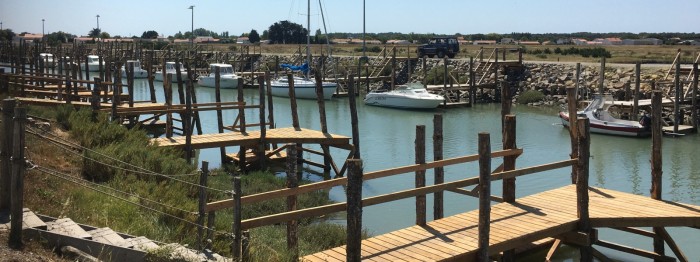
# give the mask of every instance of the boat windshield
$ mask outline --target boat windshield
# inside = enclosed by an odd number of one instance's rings
[[[97,57],[89,56],[88,58],[88,62],[91,63],[99,63],[99,58]]]

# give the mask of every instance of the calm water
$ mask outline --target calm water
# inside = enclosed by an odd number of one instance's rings
[[[367,106],[358,101],[358,109],[361,151],[365,171],[375,171],[414,163],[415,125],[426,125],[427,150],[432,148],[432,120],[435,113],[442,113],[444,121],[444,157],[448,158],[477,153],[477,133],[490,132],[493,151],[501,148],[500,125],[500,104],[478,105],[474,107],[426,112],[400,110]],[[651,140],[598,135],[593,134],[591,148],[590,185],[648,196],[650,188],[650,160]],[[517,146],[524,149],[524,154],[517,161],[517,167],[527,167],[567,159],[570,151],[568,131],[559,124],[556,108],[535,108],[515,105],[513,110],[517,117]],[[663,197],[668,200],[700,205],[700,157],[696,148],[700,139],[696,134],[680,138],[663,138]],[[414,199],[406,199],[363,209],[363,224],[372,235],[380,234],[413,225],[415,221]],[[561,169],[522,177],[517,179],[517,193],[519,197],[568,185],[570,169]],[[326,101],[328,128],[331,133],[351,136],[350,116],[348,98]],[[365,182],[363,189],[364,198],[413,188],[415,176],[411,173]],[[700,230],[684,228],[668,228],[670,233],[691,261],[700,261]],[[652,251],[651,239],[617,231],[600,229],[601,239]],[[478,199],[447,192],[445,196],[445,214],[450,215],[477,209]],[[320,130],[317,105],[314,100],[298,100],[298,111],[301,127]],[[463,164],[446,167],[446,182],[479,175],[477,164]],[[289,99],[274,97],[275,120],[278,127],[291,126]],[[217,129],[215,111],[201,113],[204,133],[215,133]],[[214,166],[219,166],[218,148],[200,151],[199,161],[206,160]],[[214,102],[214,88],[196,87],[198,102]],[[570,248],[557,252],[556,261],[577,261],[577,250]],[[136,100],[145,100],[149,97],[147,81],[136,80]],[[598,247],[609,257],[625,261],[642,260],[638,257]],[[346,201],[341,187],[330,190],[329,194],[333,200]],[[245,90],[245,101],[258,104],[257,90]],[[222,90],[222,100],[236,101],[236,90]],[[332,150],[336,164],[341,165],[347,151]],[[247,122],[258,122],[258,112],[250,109],[246,115]],[[225,124],[230,125],[237,115],[232,111],[225,111]],[[428,218],[432,217],[432,197],[428,196]],[[162,89],[156,81],[159,102],[163,101]],[[500,194],[500,184],[494,183],[493,195]],[[538,254],[526,260],[541,261],[543,254]],[[319,156],[303,155],[317,162],[323,162]],[[305,173],[306,178],[318,180],[317,175]],[[432,171],[427,171],[428,184],[432,182]],[[432,160],[432,153],[427,151],[427,161]],[[500,164],[500,158],[493,161],[494,167]],[[237,148],[228,148],[227,152],[236,152]],[[337,223],[344,223],[340,217]]]

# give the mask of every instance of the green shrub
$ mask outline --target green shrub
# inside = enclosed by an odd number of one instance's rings
[[[543,100],[545,96],[542,92],[535,90],[529,90],[520,94],[520,95],[516,101],[520,104],[526,104],[536,102]]]

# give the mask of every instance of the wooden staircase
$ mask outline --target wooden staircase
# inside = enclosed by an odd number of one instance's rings
[[[133,236],[116,232],[107,227],[97,228],[76,223],[71,218],[62,218],[58,219],[42,215],[38,215],[25,207],[23,214],[23,230],[25,234],[45,240],[48,244],[56,247],[71,246],[99,259],[106,261],[145,261],[148,252],[162,252],[169,255],[169,259],[180,261],[231,261],[231,259],[225,258],[217,254],[209,252],[201,253],[176,243],[167,244],[159,243],[142,236]],[[0,230],[10,230],[10,221],[4,224],[0,224]]]

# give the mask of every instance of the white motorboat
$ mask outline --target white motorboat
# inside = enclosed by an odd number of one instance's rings
[[[53,67],[54,65],[54,58],[53,54],[49,53],[41,53],[40,52],[39,57],[43,62],[45,67]]]
[[[425,87],[420,83],[410,83],[408,84],[399,86],[394,90],[374,90],[367,94],[364,100],[365,104],[369,105],[386,107],[412,109],[433,109],[438,107],[445,99],[443,96],[429,93]]]
[[[239,81],[240,77],[234,73],[233,67],[231,64],[215,63],[210,65],[210,73],[205,76],[200,76],[198,79],[198,85],[206,87],[215,87],[215,71],[216,67],[220,68],[220,88],[226,89],[227,88],[237,88]]]
[[[304,99],[317,99],[316,88],[317,82],[313,79],[295,76],[293,77],[294,91],[295,98]],[[271,81],[271,93],[273,96],[284,97],[289,97],[289,82],[288,77],[284,76]],[[323,96],[324,100],[329,100],[336,91],[337,85],[336,83],[326,82],[321,83],[323,90]]]
[[[148,76],[148,71],[142,68],[139,60],[127,60],[126,65],[123,65],[121,69],[122,73],[122,77],[125,78],[127,77],[127,66],[131,63],[133,63],[133,76],[135,79],[142,78],[147,78]]]
[[[172,83],[177,83],[177,75],[176,71],[175,62],[166,62],[165,67],[166,74],[172,74],[170,79]],[[187,71],[184,66],[180,62],[180,72],[181,78],[183,81],[187,80],[188,76],[187,75]],[[154,80],[162,82],[164,78],[163,76],[163,72],[159,69],[155,74]]]
[[[87,58],[87,70],[91,72],[99,72],[99,56],[95,55],[88,55]],[[84,61],[81,61],[81,68],[84,72],[86,69],[86,65]]]
[[[590,122],[590,132],[596,133],[625,136],[640,137],[645,137],[650,135],[650,129],[651,123],[650,118],[645,114],[640,121],[634,121],[615,118],[609,113],[609,109],[612,103],[606,103],[606,101],[612,101],[612,97],[609,95],[595,95],[594,98],[588,106],[584,110],[576,112],[578,117],[587,117]],[[560,112],[559,116],[564,127],[569,127],[569,116],[568,112]]]

